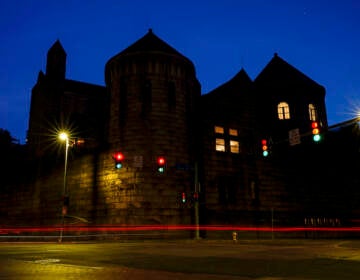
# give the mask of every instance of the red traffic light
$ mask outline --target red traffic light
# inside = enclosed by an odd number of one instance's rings
[[[261,140],[262,150],[263,151],[262,154],[265,158],[266,157],[269,155],[269,149],[267,144],[267,140],[265,139],[263,139]]]
[[[120,152],[117,152],[113,154],[113,158],[115,162],[115,168],[118,169],[122,168],[123,166],[124,155]]]
[[[118,152],[114,154],[114,159],[118,161],[122,161],[124,159],[124,155],[120,152]]]
[[[163,157],[158,157],[157,162],[159,165],[164,165],[166,162],[165,158]]]
[[[312,124],[311,125],[313,129],[316,128],[318,128],[318,123],[316,122],[312,122]]]
[[[160,156],[160,157],[157,158],[157,169],[159,173],[163,173],[165,172],[165,168],[166,162],[165,157]]]
[[[311,124],[313,139],[315,142],[319,142],[321,139],[320,130],[318,122],[314,121]]]

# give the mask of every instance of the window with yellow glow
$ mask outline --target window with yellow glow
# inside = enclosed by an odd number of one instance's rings
[[[316,109],[314,105],[315,104],[309,104],[308,108],[309,110],[309,118],[311,121],[315,121],[317,120],[317,116]]]
[[[225,151],[225,140],[221,138],[216,138],[216,151],[226,152]]]
[[[233,153],[239,153],[239,141],[231,140],[230,141],[230,152]]]
[[[215,133],[222,134],[224,134],[224,127],[219,126],[215,126],[214,131],[215,129]]]
[[[232,136],[238,136],[238,130],[237,129],[229,128],[229,135]]]
[[[284,102],[280,102],[277,107],[278,116],[279,120],[291,119],[290,118],[290,112],[288,103]]]

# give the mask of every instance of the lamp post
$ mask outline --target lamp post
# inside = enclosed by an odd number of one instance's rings
[[[68,157],[69,141],[69,137],[68,133],[64,132],[62,132],[59,134],[59,138],[61,141],[65,141],[65,161],[64,168],[63,187],[63,198],[62,215],[61,224],[62,226],[60,231],[59,242],[62,242],[62,240],[64,221],[65,215],[67,211],[67,205],[65,205],[65,201],[67,194],[66,182],[67,176],[67,163]]]

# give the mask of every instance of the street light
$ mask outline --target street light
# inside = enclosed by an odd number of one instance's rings
[[[59,134],[59,138],[61,141],[65,141],[65,159],[64,172],[63,189],[63,194],[65,195],[67,190],[66,189],[66,184],[67,166],[68,153],[69,143],[69,137],[67,133],[66,132],[62,132]]]
[[[62,242],[62,238],[64,221],[64,217],[67,211],[66,207],[68,206],[66,205],[65,204],[65,200],[67,200],[67,190],[66,186],[67,168],[68,152],[69,146],[69,137],[68,133],[64,132],[62,132],[59,134],[59,138],[61,141],[65,141],[65,160],[64,169],[63,188],[63,197],[62,216],[62,223],[61,221],[62,227],[60,233],[59,242]]]

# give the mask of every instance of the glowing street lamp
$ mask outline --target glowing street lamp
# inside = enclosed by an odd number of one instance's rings
[[[69,137],[67,133],[66,132],[62,132],[59,134],[59,138],[61,141],[65,141],[65,159],[64,174],[63,189],[63,193],[65,196],[66,192],[66,184],[67,166],[68,153],[69,143]]]
[[[62,208],[62,226],[64,223],[64,217],[67,211],[67,205],[65,205],[65,201],[68,201],[67,194],[66,184],[67,170],[68,151],[69,147],[69,137],[68,133],[64,132],[62,132],[59,134],[59,138],[61,141],[65,141],[65,160],[64,169],[63,188],[63,198],[64,202]],[[63,241],[62,240],[62,235],[63,229],[61,229],[60,233],[59,242]]]

